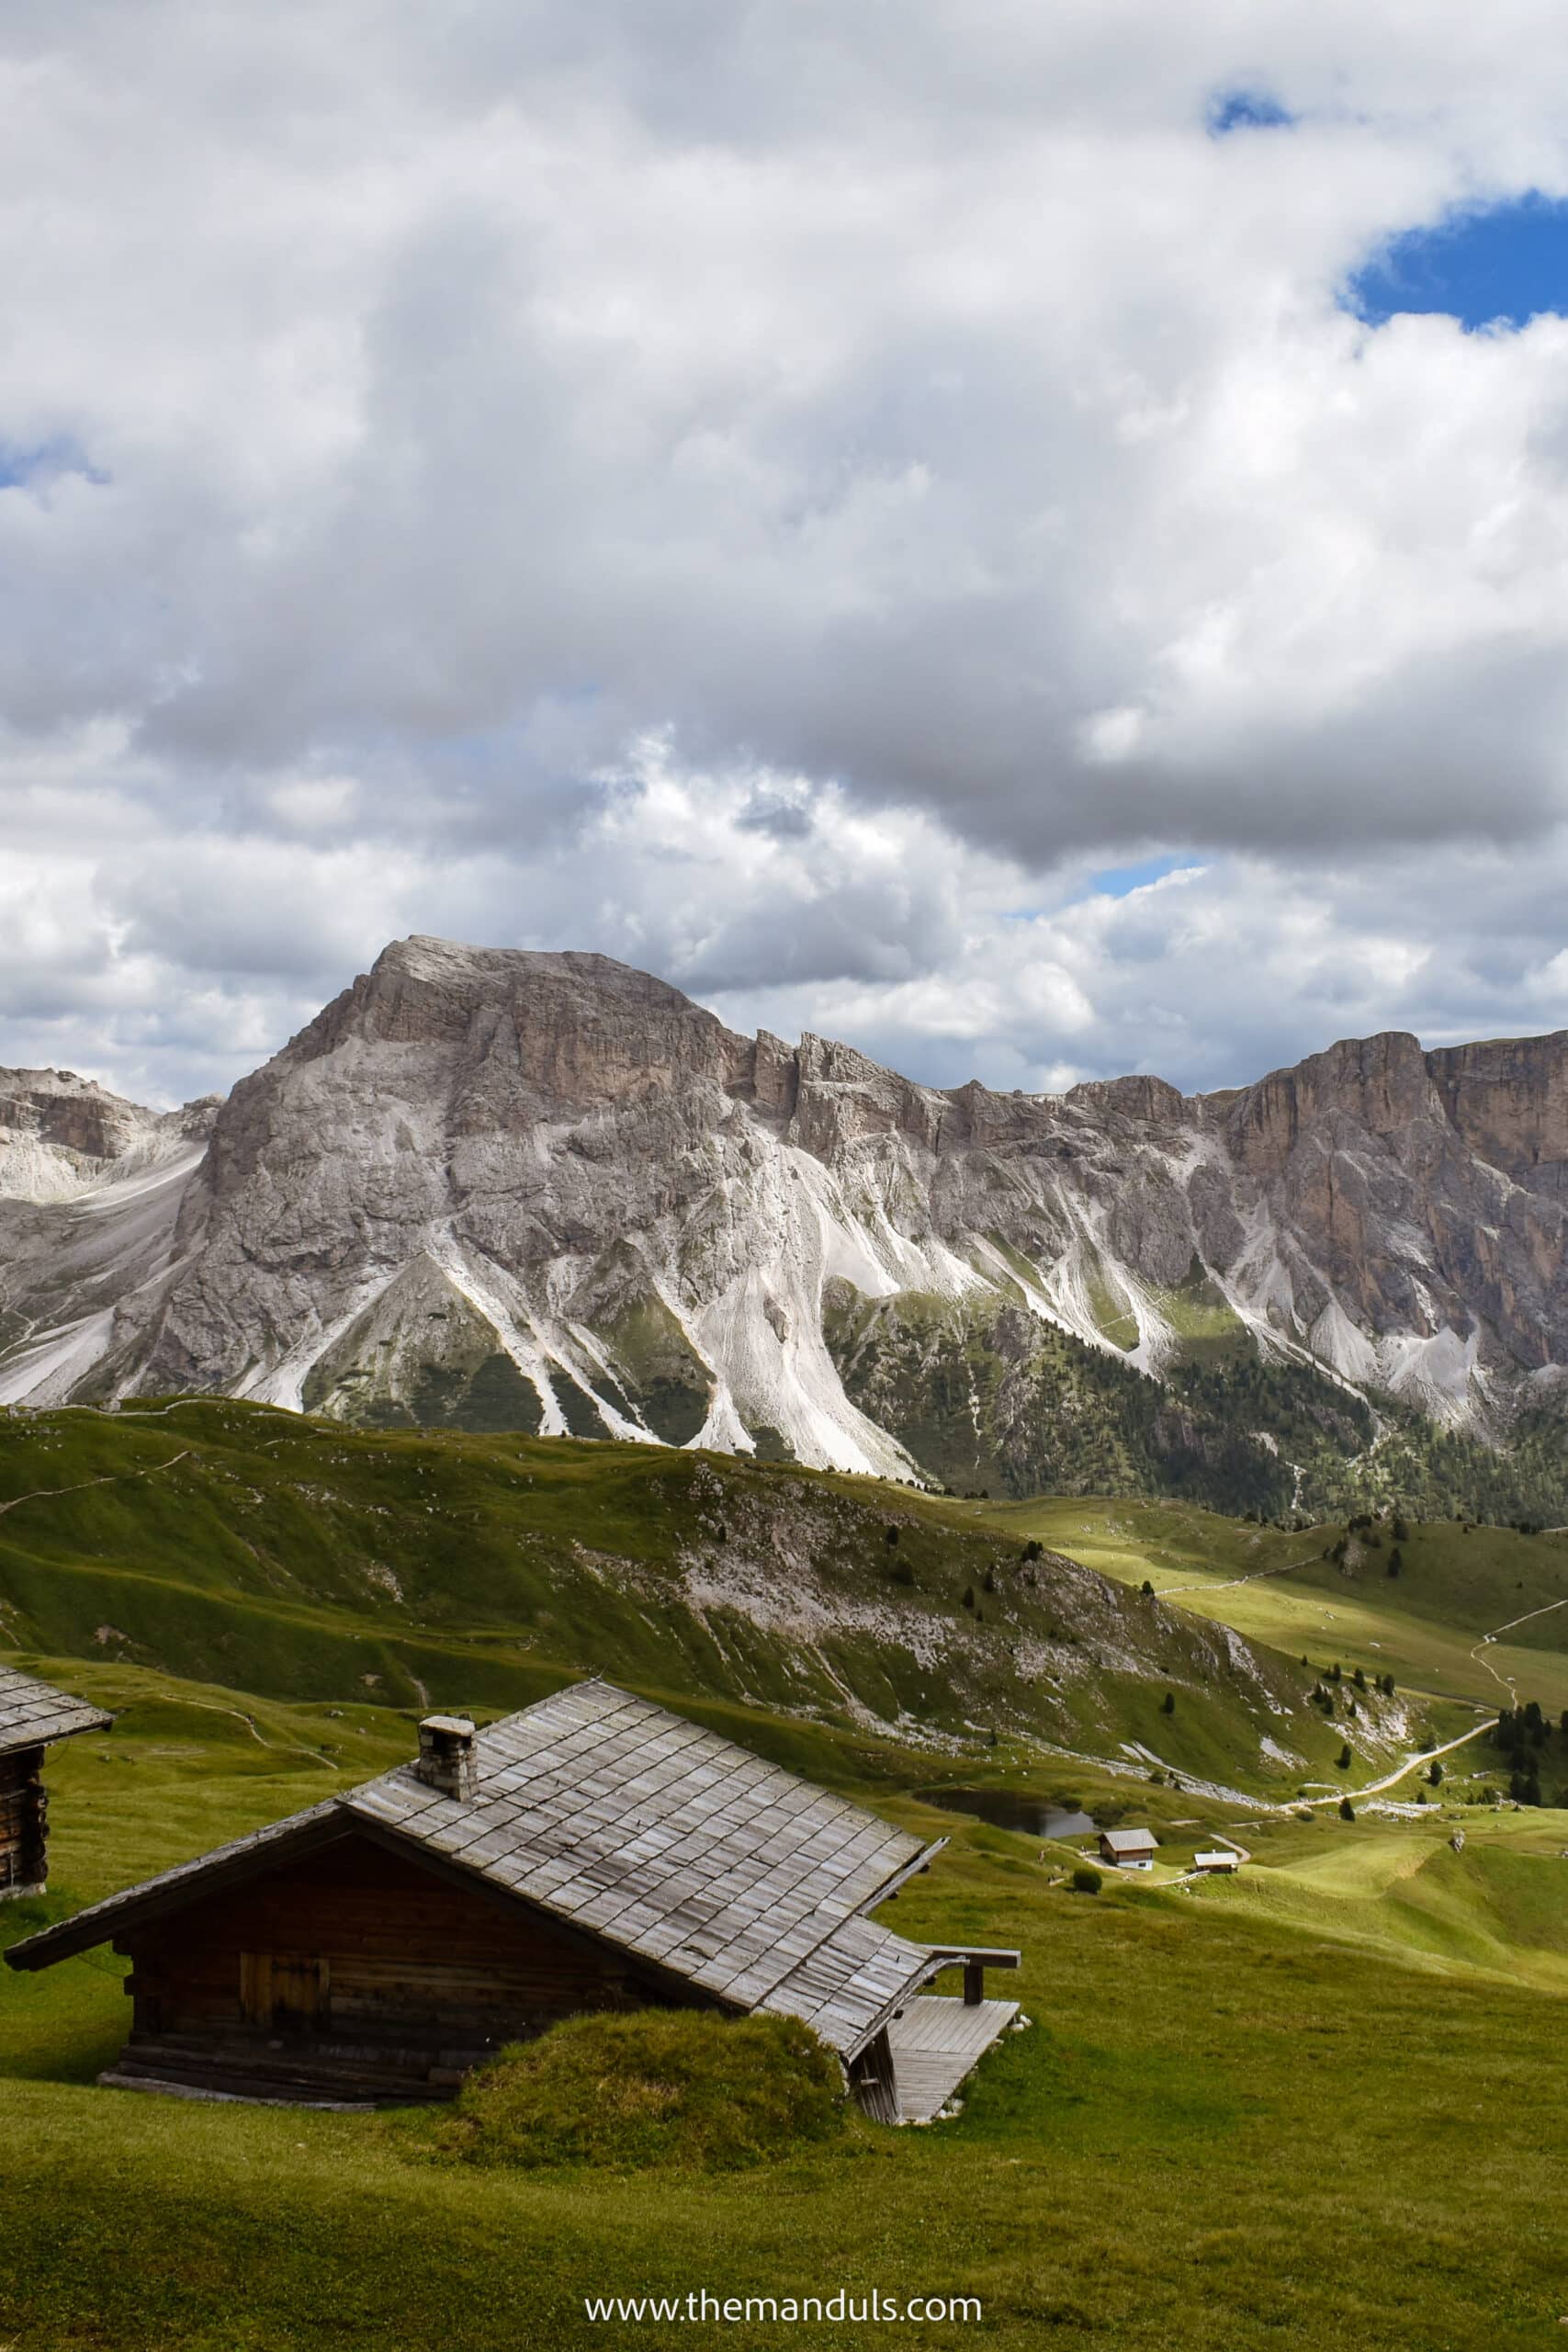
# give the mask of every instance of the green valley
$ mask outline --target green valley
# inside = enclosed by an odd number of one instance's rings
[[[1478,1522],[1410,1521],[1396,1543],[1392,1518],[1349,1537],[1344,1521],[1291,1530],[1232,1520],[1175,1502],[1073,1498],[956,1507],[964,1524],[989,1526],[1013,1539],[1038,1539],[1139,1589],[1147,1580],[1156,1590],[1261,1643],[1308,1657],[1315,1670],[1337,1658],[1348,1671],[1358,1661],[1368,1673],[1392,1671],[1401,1686],[1489,1710],[1534,1697],[1554,1715],[1568,1704],[1568,1529],[1529,1534]],[[1347,1548],[1342,1561],[1328,1556],[1338,1544]]]

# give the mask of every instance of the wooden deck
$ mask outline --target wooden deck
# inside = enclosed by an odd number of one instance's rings
[[[1018,2003],[989,2000],[972,2005],[955,1997],[927,1996],[912,1999],[887,2029],[897,2074],[900,2111],[904,2121],[925,2121],[934,2117],[1018,2014]]]

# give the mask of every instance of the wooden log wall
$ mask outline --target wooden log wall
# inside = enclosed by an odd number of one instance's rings
[[[320,2075],[351,2088],[391,2091],[418,2084],[450,2090],[468,2068],[507,2041],[528,2038],[570,2014],[666,2000],[614,1953],[513,1915],[367,1840],[350,1838],[130,1931],[118,1948],[130,1955],[134,2024],[127,2058],[157,2056],[187,2071],[220,2069],[226,2087],[249,2075]]]
[[[0,1757],[0,1895],[42,1885],[47,1874],[47,1798],[41,1777],[45,1750],[40,1745]]]

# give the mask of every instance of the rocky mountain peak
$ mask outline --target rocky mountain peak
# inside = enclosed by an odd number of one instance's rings
[[[374,965],[293,1040],[279,1060],[292,1065],[382,1048],[424,1049],[482,1091],[487,1085],[524,1086],[564,1103],[604,1102],[628,1091],[705,1074],[724,1084],[752,1059],[753,1048],[669,984],[595,953],[479,949],[420,935],[389,945]]]
[[[742,1038],[666,982],[596,954],[478,949],[420,935],[396,943],[219,1110],[205,1155],[137,1205],[134,1247],[95,1213],[91,1282],[59,1283],[76,1242],[36,1206],[0,1242],[30,1336],[0,1360],[0,1394],[121,1394],[196,1384],[361,1419],[432,1419],[755,1450],[902,1476],[949,1475],[955,1445],[1041,1484],[1057,1408],[1041,1385],[1066,1344],[1110,1368],[1082,1380],[1171,1380],[1185,1367],[1292,1366],[1338,1394],[1392,1395],[1449,1423],[1503,1427],[1535,1369],[1568,1363],[1562,1177],[1568,1166],[1568,1037],[1424,1050],[1404,1032],[1341,1042],[1245,1088],[1188,1098],[1150,1074],[1082,1085],[1059,1097],[920,1086],[833,1039]],[[42,1086],[0,1083],[34,1145],[96,1170],[169,1145],[166,1123],[75,1080]],[[1191,1450],[1191,1409],[1184,1406],[1168,1442]]]

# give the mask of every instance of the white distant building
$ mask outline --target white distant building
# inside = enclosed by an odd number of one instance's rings
[[[1234,1874],[1240,1868],[1240,1857],[1234,1851],[1227,1849],[1213,1849],[1195,1853],[1192,1869],[1200,1874]]]
[[[1100,1857],[1108,1863],[1120,1870],[1147,1870],[1152,1868],[1158,1843],[1148,1828],[1105,1830],[1100,1832],[1099,1841]]]

